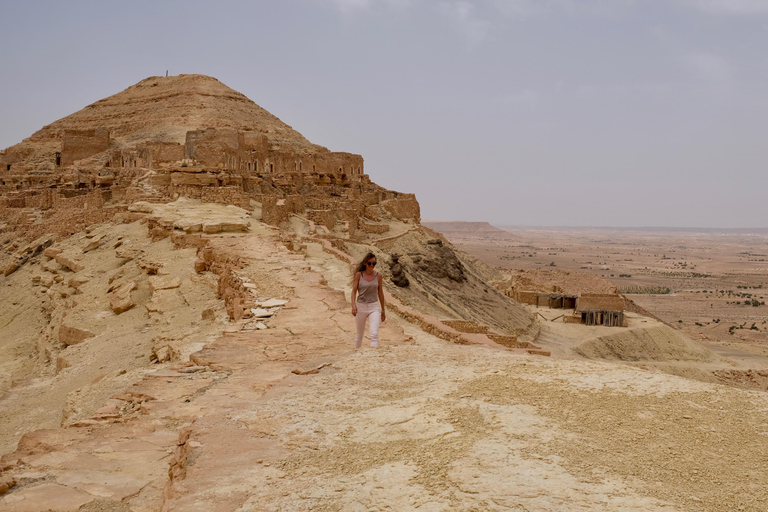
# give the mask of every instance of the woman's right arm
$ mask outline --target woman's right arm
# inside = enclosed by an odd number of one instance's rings
[[[356,299],[358,288],[359,281],[360,277],[360,272],[356,272],[356,273],[353,279],[353,285],[351,297],[352,303],[352,316],[356,316],[357,312]]]

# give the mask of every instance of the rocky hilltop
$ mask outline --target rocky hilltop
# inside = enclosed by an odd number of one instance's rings
[[[524,307],[511,297],[538,298],[534,290],[511,290],[508,277],[456,249],[443,235],[422,225],[416,196],[380,188],[365,172],[363,157],[315,145],[241,94],[208,76],[152,77],[47,126],[0,155],[0,454],[0,512],[70,511],[401,510],[765,510],[766,445],[748,438],[768,421],[765,396],[651,372],[643,359],[648,351],[669,366],[691,360],[717,364],[711,354],[669,333],[669,327],[629,313],[631,328],[588,326],[593,339],[570,351],[570,340],[533,306]],[[374,250],[384,277],[388,317],[381,331],[382,349],[353,351],[354,323],[349,304],[352,263]],[[620,360],[631,357],[638,367],[590,363],[586,358]],[[566,356],[555,361],[541,340]]]

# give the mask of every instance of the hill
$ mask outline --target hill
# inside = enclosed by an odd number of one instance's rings
[[[511,239],[515,237],[508,232],[491,225],[487,222],[440,221],[423,221],[424,225],[449,237],[455,236],[460,237],[493,237],[499,239]]]

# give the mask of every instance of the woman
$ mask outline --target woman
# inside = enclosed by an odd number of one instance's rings
[[[385,302],[382,283],[382,275],[374,270],[377,263],[375,254],[369,252],[358,265],[353,279],[352,300],[352,314],[355,318],[356,326],[356,334],[355,345],[356,349],[361,348],[364,332],[366,319],[370,318],[370,331],[371,347],[379,347],[378,333],[380,322],[385,321]]]

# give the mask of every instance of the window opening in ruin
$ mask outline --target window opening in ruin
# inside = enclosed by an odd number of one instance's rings
[[[273,172],[273,164],[270,163],[269,165],[270,171],[271,172]]]
[[[299,161],[299,169],[301,172],[302,168],[302,163],[303,162]]]
[[[55,164],[57,167],[61,165],[61,154],[60,152],[56,152],[55,155]]]
[[[7,171],[10,171],[11,169],[11,164],[7,164]]]
[[[105,167],[107,168],[110,167],[110,163],[111,162],[107,161],[104,166]]]

